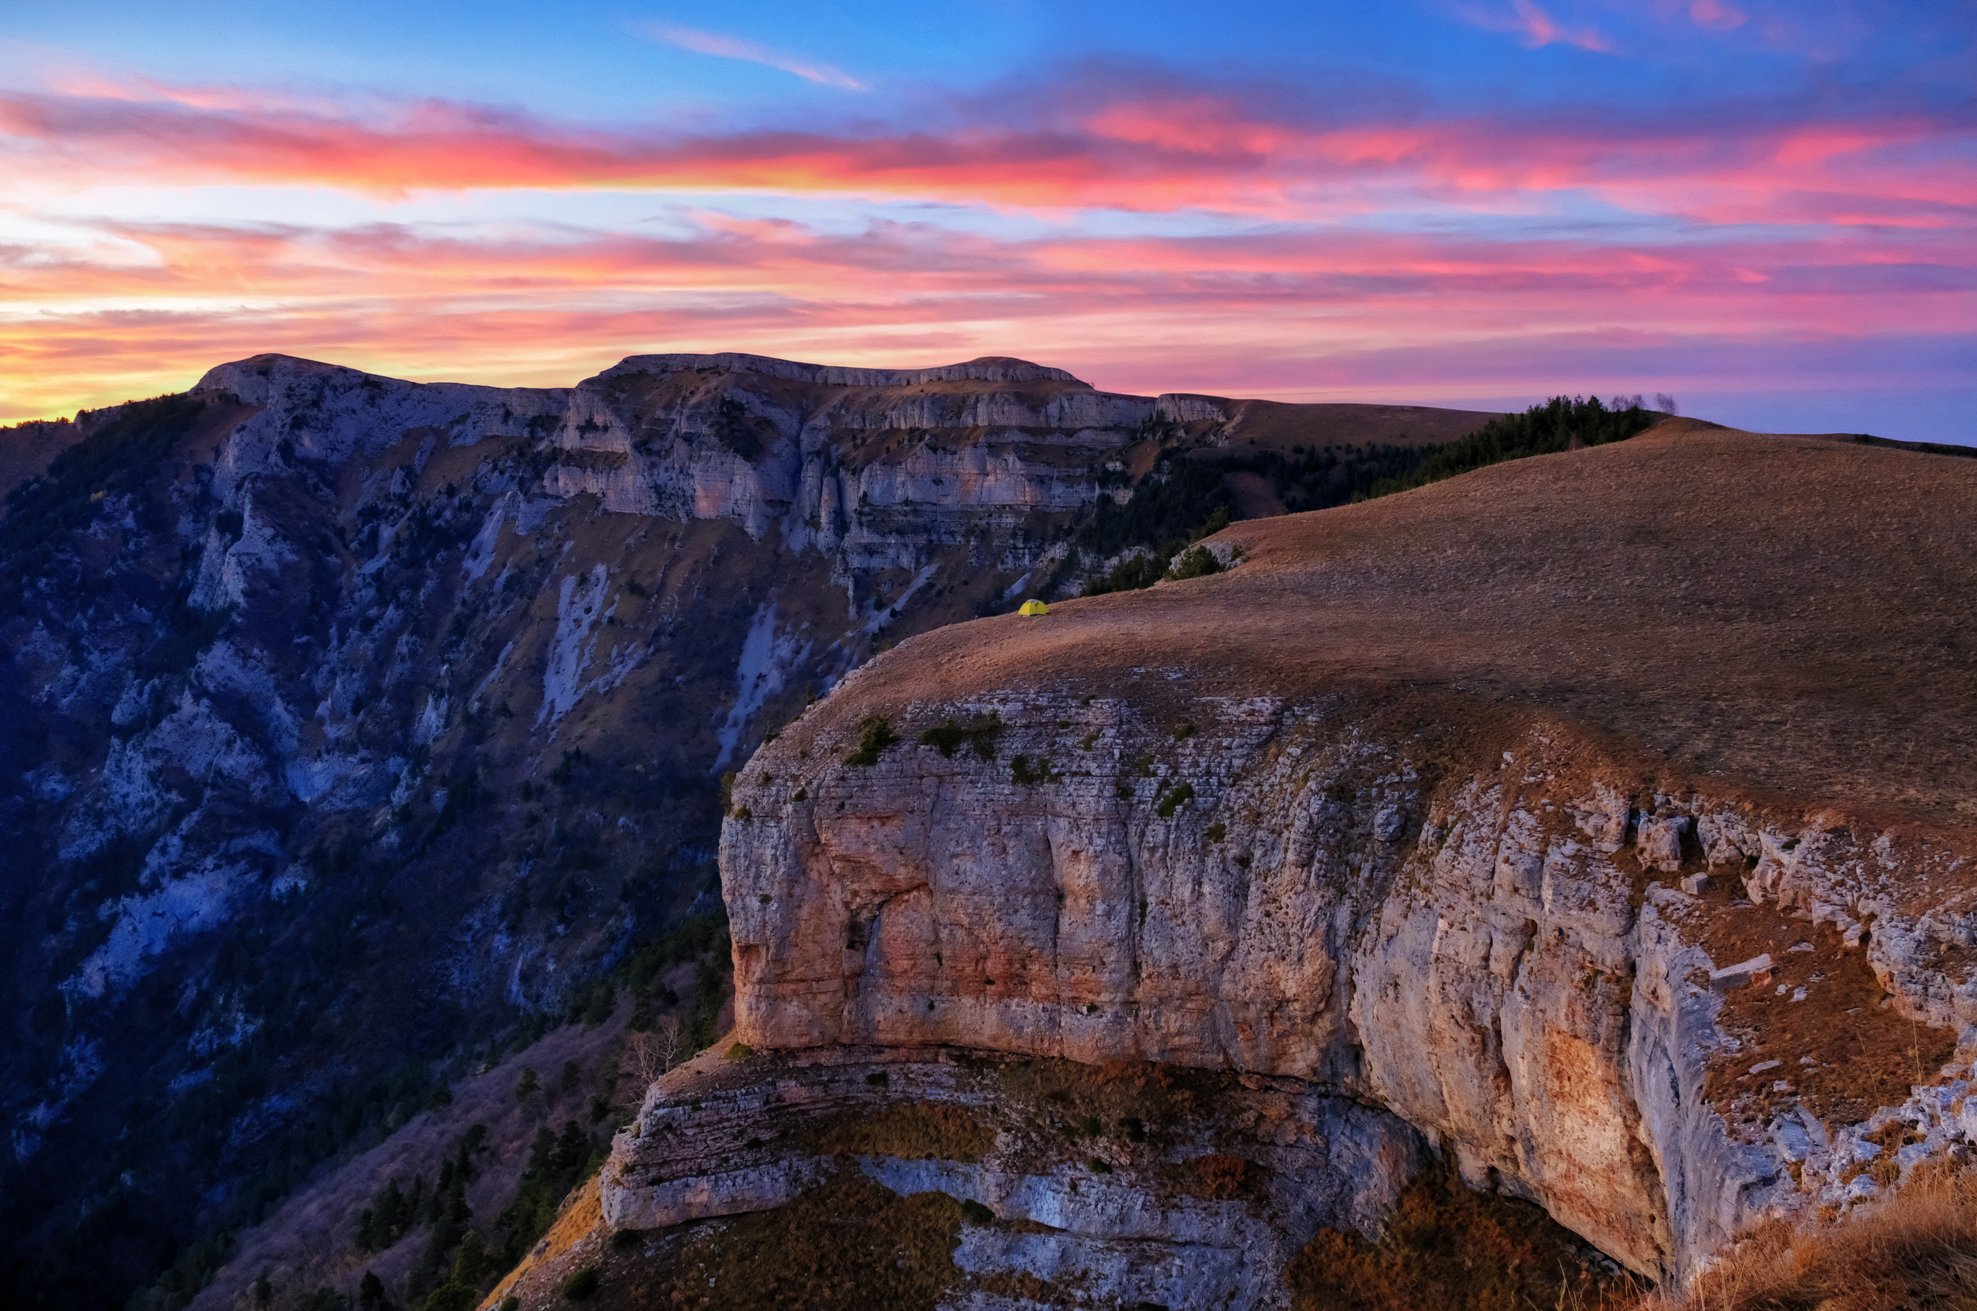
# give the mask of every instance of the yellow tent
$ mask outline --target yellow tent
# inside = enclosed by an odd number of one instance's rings
[[[1019,614],[1032,617],[1046,615],[1049,611],[1048,606],[1040,600],[1032,599],[1027,601],[1020,607]]]

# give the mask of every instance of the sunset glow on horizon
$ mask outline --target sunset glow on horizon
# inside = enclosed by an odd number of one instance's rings
[[[1770,430],[1855,430],[1934,440],[1977,440],[1977,12],[1966,3],[1776,3],[1765,0],[1408,0],[1386,7],[1086,3],[1071,19],[1043,3],[754,5],[740,8],[324,3],[309,10],[194,3],[170,9],[25,0],[0,17],[0,424],[186,387],[214,363],[274,350],[401,376],[518,385],[570,384],[632,353],[739,350],[836,363],[919,366],[995,353],[1057,364],[1106,389],[1513,407],[1557,391],[1675,393],[1688,413]]]

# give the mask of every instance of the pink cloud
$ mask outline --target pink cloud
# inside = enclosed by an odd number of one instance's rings
[[[1516,16],[1528,43],[1536,49],[1554,43],[1569,44],[1589,51],[1604,52],[1612,50],[1611,44],[1601,33],[1591,28],[1569,29],[1560,24],[1534,0],[1514,0]]]
[[[1563,44],[1594,52],[1605,53],[1613,51],[1612,42],[1594,27],[1567,27],[1535,0],[1512,0],[1509,11],[1470,7],[1458,11],[1470,24],[1488,30],[1518,34],[1529,48],[1538,49],[1555,44]]]
[[[1582,192],[1640,211],[1709,221],[1817,223],[1908,208],[1907,221],[1934,222],[1977,199],[1968,123],[1866,110],[1826,118],[1695,118],[1663,124],[1557,113],[1406,114],[1331,123],[1287,115],[1206,91],[1138,92],[1129,88],[1027,123],[965,122],[920,130],[754,130],[686,136],[657,130],[564,126],[506,110],[448,101],[405,101],[342,114],[207,89],[162,100],[0,93],[0,157],[42,187],[142,179],[153,184],[253,183],[329,187],[385,195],[485,188],[693,190],[915,199],[1006,208],[1162,211],[1203,208],[1288,219],[1412,208],[1489,213],[1533,211],[1549,193]]]
[[[761,65],[819,84],[846,90],[861,91],[869,89],[865,82],[829,64],[775,50],[745,38],[663,22],[638,24],[637,30],[665,44],[694,53]]]
[[[1733,30],[1748,22],[1748,15],[1726,0],[1690,0],[1689,9],[1690,18],[1699,26],[1713,30]]]
[[[124,182],[191,187],[247,183],[386,196],[483,188],[688,191],[704,206],[677,235],[380,223],[346,228],[73,222],[64,246],[0,245],[0,416],[19,417],[182,386],[215,359],[277,348],[415,376],[559,383],[633,351],[730,347],[873,363],[1023,350],[1121,387],[1216,386],[1274,394],[1473,395],[1520,353],[1533,370],[1562,342],[1598,342],[1617,361],[1625,331],[1661,342],[1844,340],[1973,332],[1969,298],[1977,270],[1977,127],[1965,117],[1857,105],[1822,114],[1771,107],[1656,115],[1498,108],[1456,112],[1405,105],[1346,114],[1150,77],[1097,84],[1039,102],[947,111],[913,125],[700,132],[553,122],[509,109],[437,100],[318,102],[241,87],[75,82],[52,94],[0,93],[0,194]],[[970,206],[968,222],[875,222],[851,232],[761,214],[775,199],[850,196]],[[1174,224],[1129,218],[1086,232],[1061,215],[1087,206],[1146,214],[1209,210],[1222,214],[1215,235],[1153,236]],[[1626,240],[1572,221],[1590,198],[1632,215]],[[1442,392],[1424,389],[1409,353],[1450,367]],[[992,210],[1042,211],[1050,223],[1007,223]],[[1391,214],[1433,215],[1434,224],[1399,232]],[[726,214],[700,193],[749,193]]]
[[[1332,360],[1407,350],[1430,360],[1540,352],[1547,341],[1627,330],[1677,342],[1712,333],[1763,341],[1970,330],[1966,289],[1977,265],[1961,234],[1926,231],[1797,241],[1742,239],[1657,245],[1319,228],[1193,237],[998,238],[901,223],[836,234],[782,221],[725,219],[672,239],[589,233],[475,235],[390,224],[353,228],[114,225],[67,261],[24,248],[0,249],[0,414],[17,417],[179,387],[217,359],[275,349],[340,359],[392,373],[492,381],[565,382],[619,356],[645,350],[727,347],[864,361],[1005,352],[1012,348],[1076,368],[1103,366],[1102,385],[1189,387],[1202,375],[1246,379],[1237,391],[1347,385]],[[1305,372],[1269,366],[1294,341]],[[1374,370],[1351,384],[1365,396],[1387,375]],[[143,262],[108,253],[135,245],[150,255]],[[1477,379],[1449,377],[1455,395]]]

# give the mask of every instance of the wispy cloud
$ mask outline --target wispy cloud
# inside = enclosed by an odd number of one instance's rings
[[[1569,28],[1561,24],[1533,0],[1515,0],[1516,15],[1528,42],[1535,48],[1555,43],[1567,44],[1591,51],[1600,52],[1610,51],[1612,47],[1607,38],[1595,28]]]
[[[1748,15],[1727,0],[1690,0],[1689,9],[1690,17],[1697,25],[1707,29],[1725,31],[1740,27],[1747,21]]]
[[[761,65],[822,85],[853,91],[869,90],[867,83],[832,65],[776,50],[746,38],[657,21],[638,24],[637,30],[652,39],[689,52]]]
[[[1483,29],[1517,34],[1533,50],[1554,44],[1563,44],[1594,52],[1611,53],[1613,46],[1609,39],[1596,28],[1567,26],[1534,0],[1513,0],[1509,12],[1496,7],[1483,8],[1472,5],[1461,7],[1457,12],[1466,22]]]
[[[633,351],[725,347],[862,362],[966,358],[1022,344],[1026,352],[1113,385],[1151,392],[1176,386],[1356,399],[1480,395],[1505,390],[1689,387],[1701,378],[1767,369],[1739,383],[1870,384],[1906,351],[1905,379],[1953,386],[1973,337],[1959,307],[1976,281],[1962,234],[1884,231],[1850,242],[1743,235],[1644,244],[1594,236],[1392,233],[1321,224],[1198,236],[990,235],[913,222],[837,229],[711,213],[662,237],[560,227],[385,223],[360,226],[98,224],[79,227],[65,259],[1,243],[0,421],[181,386],[217,360],[276,350],[464,381],[563,383]]]
[[[1715,114],[1600,111],[1584,106],[1445,114],[1311,111],[1152,77],[1023,110],[1005,105],[938,124],[672,133],[660,127],[573,125],[483,104],[424,99],[367,105],[332,114],[290,108],[278,98],[260,108],[251,89],[233,89],[224,108],[198,107],[213,91],[148,100],[0,93],[1,199],[13,177],[71,189],[141,177],[162,185],[263,184],[324,187],[390,198],[465,190],[618,188],[908,199],[1002,208],[1168,212],[1198,209],[1296,219],[1390,210],[1477,214],[1532,212],[1550,195],[1591,195],[1641,214],[1723,223],[1880,224],[1967,228],[1977,212],[1977,173],[1968,162],[1977,127],[1970,113],[1856,109],[1841,117],[1746,103]]]
[[[0,87],[0,421],[180,387],[216,359],[278,349],[411,375],[559,383],[633,351],[720,346],[859,362],[935,361],[1021,349],[1112,386],[1423,399],[1557,389],[1693,390],[1694,379],[1752,369],[1739,385],[1951,388],[1967,380],[1977,256],[1977,106],[1925,96],[1834,104],[1740,87],[1699,103],[1313,98],[1176,69],[1050,70],[986,96],[857,102],[858,116],[752,117],[744,126],[552,119],[515,107],[338,89],[300,99],[291,91],[76,74],[41,92]],[[1655,22],[1692,31],[1691,0],[1655,0]],[[264,203],[290,221],[245,222],[257,199],[235,187],[283,189]],[[1491,0],[1495,31],[1518,35],[1512,0]],[[1545,0],[1571,24],[1595,10],[1583,0]],[[638,197],[572,195],[587,190],[650,192],[663,222]]]

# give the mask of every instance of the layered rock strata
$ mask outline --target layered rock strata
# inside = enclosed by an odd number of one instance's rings
[[[1773,439],[1677,423],[1625,444],[1500,466],[1386,501],[1233,528],[1215,542],[1223,575],[932,632],[874,661],[753,759],[736,781],[720,861],[734,944],[739,1039],[782,1052],[964,1048],[1089,1065],[1136,1061],[1281,1081],[1366,1104],[1412,1127],[1474,1186],[1525,1198],[1638,1273],[1682,1281],[1767,1213],[1853,1205],[1977,1144],[1971,1061],[1977,1016],[1977,843],[1971,825],[1977,465],[1834,440]],[[635,1175],[605,1184],[613,1215],[638,1216]]]
[[[1395,1117],[1293,1079],[1260,1079],[1123,1064],[1103,1068],[936,1048],[904,1050],[836,1048],[791,1056],[707,1057],[663,1079],[631,1128],[620,1136],[601,1182],[604,1223],[615,1229],[648,1230],[779,1207],[823,1183],[835,1170],[856,1169],[900,1196],[938,1192],[980,1207],[953,1257],[962,1275],[951,1304],[969,1306],[968,1291],[998,1277],[1076,1286],[1097,1305],[1246,1308],[1280,1303],[1279,1273],[1321,1225],[1370,1235],[1425,1157],[1419,1137]]]

